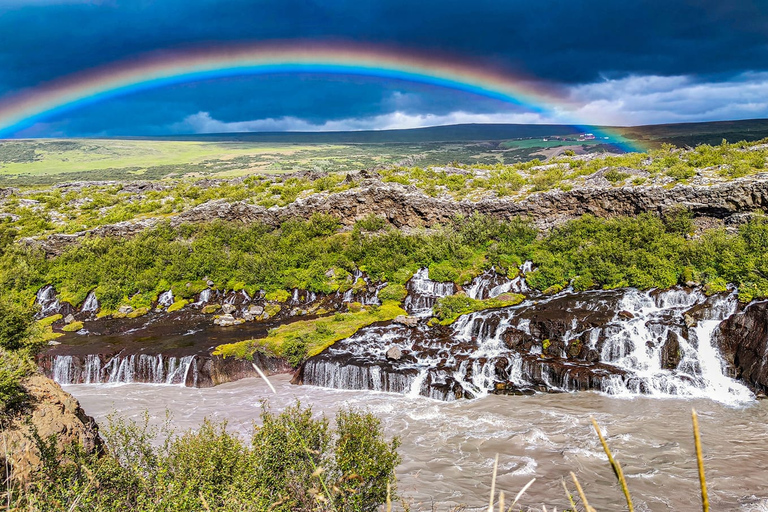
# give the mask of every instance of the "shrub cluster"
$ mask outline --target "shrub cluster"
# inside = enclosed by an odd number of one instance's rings
[[[26,510],[114,511],[139,510],[146,512],[215,510],[220,511],[373,511],[386,500],[388,483],[395,490],[394,470],[400,460],[397,451],[400,441],[384,439],[380,421],[370,414],[352,410],[339,411],[333,429],[326,418],[313,418],[312,410],[297,404],[278,414],[263,410],[261,426],[255,426],[249,443],[226,430],[226,423],[217,424],[207,421],[197,430],[175,435],[167,428],[148,427],[148,416],[141,424],[113,418],[103,432],[110,452],[103,456],[86,454],[74,445],[63,458],[56,456],[55,439],[36,439],[43,464],[29,488],[14,493],[15,507]]]

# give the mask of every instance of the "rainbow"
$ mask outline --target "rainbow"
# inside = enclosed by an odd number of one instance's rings
[[[242,75],[261,75],[283,73],[313,73],[370,76],[408,81],[455,89],[519,105],[533,112],[566,114],[574,107],[561,92],[550,86],[521,75],[515,76],[467,63],[376,47],[345,44],[319,44],[310,40],[286,43],[213,46],[178,51],[156,52],[64,77],[0,99],[0,136],[8,136],[49,117],[116,97],[175,84]],[[609,129],[598,130],[578,122],[571,123],[615,140],[618,136]]]

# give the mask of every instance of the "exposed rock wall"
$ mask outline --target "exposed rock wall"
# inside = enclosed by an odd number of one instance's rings
[[[752,177],[704,186],[698,185],[678,185],[672,188],[657,186],[636,186],[574,189],[566,192],[559,190],[534,194],[523,200],[507,198],[488,199],[477,202],[455,200],[445,197],[430,197],[412,186],[383,182],[374,178],[367,179],[358,188],[334,194],[316,194],[283,207],[266,208],[244,202],[210,201],[170,218],[171,225],[210,221],[216,219],[249,223],[259,222],[275,226],[288,219],[307,218],[316,213],[335,215],[346,226],[372,213],[384,217],[397,228],[412,228],[433,225],[444,222],[459,214],[468,215],[476,212],[499,218],[530,217],[540,228],[548,228],[585,214],[606,217],[652,212],[659,213],[673,207],[686,206],[697,217],[739,222],[745,214],[768,207],[768,181]],[[99,236],[130,236],[159,223],[161,219],[152,218],[104,226],[73,234],[57,234],[41,240],[25,239],[26,243],[42,247],[48,254],[55,255],[87,234]]]
[[[41,461],[34,442],[30,437],[34,428],[44,441],[52,435],[57,435],[57,447],[61,453],[70,445],[80,443],[88,453],[99,453],[102,449],[102,442],[98,432],[98,428],[94,420],[85,413],[76,399],[61,389],[59,385],[42,375],[34,375],[26,381],[25,386],[31,396],[31,404],[27,413],[13,421],[0,435],[0,445],[11,467],[12,477],[20,482],[26,482],[34,471],[40,467]],[[0,481],[6,482],[7,477],[4,456],[0,455]]]
[[[733,315],[721,324],[717,336],[722,353],[728,362],[734,369],[737,377],[754,389],[764,394],[768,392],[768,301],[754,302],[747,306],[744,311]]]

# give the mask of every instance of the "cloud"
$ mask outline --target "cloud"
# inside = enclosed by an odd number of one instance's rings
[[[609,80],[573,87],[571,91],[571,99],[581,105],[573,114],[576,119],[588,120],[591,124],[612,125],[633,125],[739,119],[768,117],[768,72],[747,72],[727,80],[705,82],[692,76],[632,76],[620,79]]]
[[[444,125],[471,123],[540,123],[553,121],[534,113],[508,114],[478,114],[459,111],[444,115],[424,114],[412,114],[396,111],[391,113],[367,117],[333,120],[317,123],[291,116],[234,122],[225,122],[215,119],[207,112],[199,112],[171,125],[169,130],[173,133],[193,133],[197,134],[212,133],[262,132],[293,131],[350,131],[373,130],[402,129]]]
[[[320,120],[291,115],[239,121],[221,121],[205,110],[189,116],[167,128],[171,133],[220,133],[278,131],[344,131],[400,129],[452,124],[475,123],[549,123],[607,125],[634,125],[768,117],[768,72],[758,73],[749,72],[725,81],[701,82],[690,76],[633,76],[576,86],[570,88],[570,100],[579,106],[573,110],[556,110],[547,114],[527,112],[477,112],[465,107],[446,113],[419,112],[414,108],[429,109],[424,97],[411,93],[394,92],[383,104],[392,110],[379,114]]]

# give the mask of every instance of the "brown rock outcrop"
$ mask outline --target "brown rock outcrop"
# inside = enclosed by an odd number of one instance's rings
[[[606,217],[637,214],[645,212],[661,213],[680,206],[688,208],[696,218],[721,220],[727,224],[744,222],[751,212],[768,208],[768,180],[761,176],[716,183],[708,186],[692,185],[678,185],[671,188],[660,186],[642,186],[579,188],[568,191],[559,190],[534,194],[522,200],[510,198],[492,198],[474,202],[466,200],[458,201],[448,197],[431,197],[412,186],[382,182],[375,178],[366,179],[358,188],[333,194],[321,193],[296,201],[284,207],[267,208],[243,202],[232,203],[222,199],[208,202],[169,218],[172,225],[220,220],[248,223],[259,222],[275,226],[288,219],[307,218],[316,213],[334,215],[346,226],[371,214],[384,217],[394,226],[400,228],[427,227],[448,221],[458,215],[470,215],[475,212],[503,219],[521,216],[531,218],[538,227],[546,229],[585,214]],[[72,234],[56,234],[43,239],[23,239],[26,244],[40,247],[52,256],[87,235],[126,237],[161,223],[161,219],[150,218],[104,226]]]
[[[46,440],[51,436],[56,435],[58,452],[63,453],[66,447],[79,442],[87,453],[100,453],[103,447],[96,423],[85,413],[76,399],[61,389],[57,383],[40,374],[29,377],[25,384],[31,398],[29,409],[24,415],[14,420],[0,435],[0,443],[6,456],[0,455],[0,480],[6,481],[6,465],[2,459],[10,463],[12,478],[22,483],[26,482],[34,471],[40,467],[41,460],[31,434],[34,428],[41,439]]]
[[[768,301],[750,303],[744,311],[733,315],[719,325],[719,330],[716,334],[719,345],[723,355],[735,371],[735,376],[757,391],[768,392],[768,337]]]

